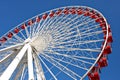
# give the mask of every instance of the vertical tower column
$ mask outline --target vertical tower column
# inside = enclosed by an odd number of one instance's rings
[[[28,52],[27,50],[28,56],[27,54],[28,58],[28,68],[29,80],[34,80],[34,75],[33,66],[33,62],[32,49],[30,45],[28,47]]]

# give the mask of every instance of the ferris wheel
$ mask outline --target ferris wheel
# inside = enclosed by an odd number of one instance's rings
[[[107,58],[109,54],[110,54],[112,50],[111,48],[111,44],[113,41],[110,26],[107,22],[104,16],[98,11],[92,8],[85,6],[65,6],[67,7],[62,7],[45,12],[38,15],[18,25],[9,31],[4,35],[0,38],[0,80],[89,80],[100,80],[100,72],[102,68],[108,66]]]

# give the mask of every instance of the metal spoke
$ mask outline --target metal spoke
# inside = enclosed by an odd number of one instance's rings
[[[51,58],[44,56],[40,55],[47,60],[49,62],[55,66],[66,74],[73,79],[76,80],[76,76],[77,77],[81,78],[81,76],[80,76],[66,67],[63,65],[59,63]]]
[[[57,80],[56,76],[53,74],[53,73],[45,63],[40,57],[39,55],[38,57],[47,69],[53,77],[55,80]]]
[[[48,55],[49,54],[58,55],[60,58],[60,56],[63,57],[75,60],[76,61],[77,61],[88,64],[92,65],[92,63],[82,60],[75,58],[75,56],[78,57],[75,55],[71,55],[73,56],[63,53],[65,54],[61,54],[57,52],[53,51],[49,51]],[[46,52],[45,54],[47,54]],[[43,55],[44,55],[44,54],[43,53]],[[80,56],[79,55],[79,57],[80,57]]]
[[[34,61],[36,69],[37,79],[40,80],[46,80],[44,73],[42,69],[42,64],[41,66],[40,62],[38,58],[38,55],[37,54],[33,54]]]
[[[80,68],[87,71],[88,69],[85,68],[81,65],[84,64],[78,61],[73,58],[65,57],[64,56],[54,57],[47,54],[41,54],[44,55],[53,59],[56,60],[60,61],[73,66]],[[69,62],[71,58],[71,61],[74,61],[72,62]],[[61,57],[63,58],[58,58]],[[80,65],[79,66],[79,64],[80,64]],[[92,65],[92,64],[91,63],[91,65]]]

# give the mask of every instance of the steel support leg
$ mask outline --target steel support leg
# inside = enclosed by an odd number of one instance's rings
[[[20,51],[11,63],[3,73],[0,77],[0,80],[9,80],[11,76],[17,67],[17,66],[23,57],[26,52],[27,48],[28,50],[29,45],[27,43]]]
[[[33,67],[33,63],[32,50],[31,46],[29,44],[28,51],[28,68],[29,80],[34,80],[34,76]]]

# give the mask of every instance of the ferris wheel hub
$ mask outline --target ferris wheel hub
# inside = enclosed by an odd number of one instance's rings
[[[44,51],[42,50],[45,50],[48,46],[51,41],[52,41],[52,37],[49,35],[42,35],[35,37],[30,40],[30,45],[36,49],[38,53],[39,52],[40,53]],[[28,40],[29,42],[29,39]]]

